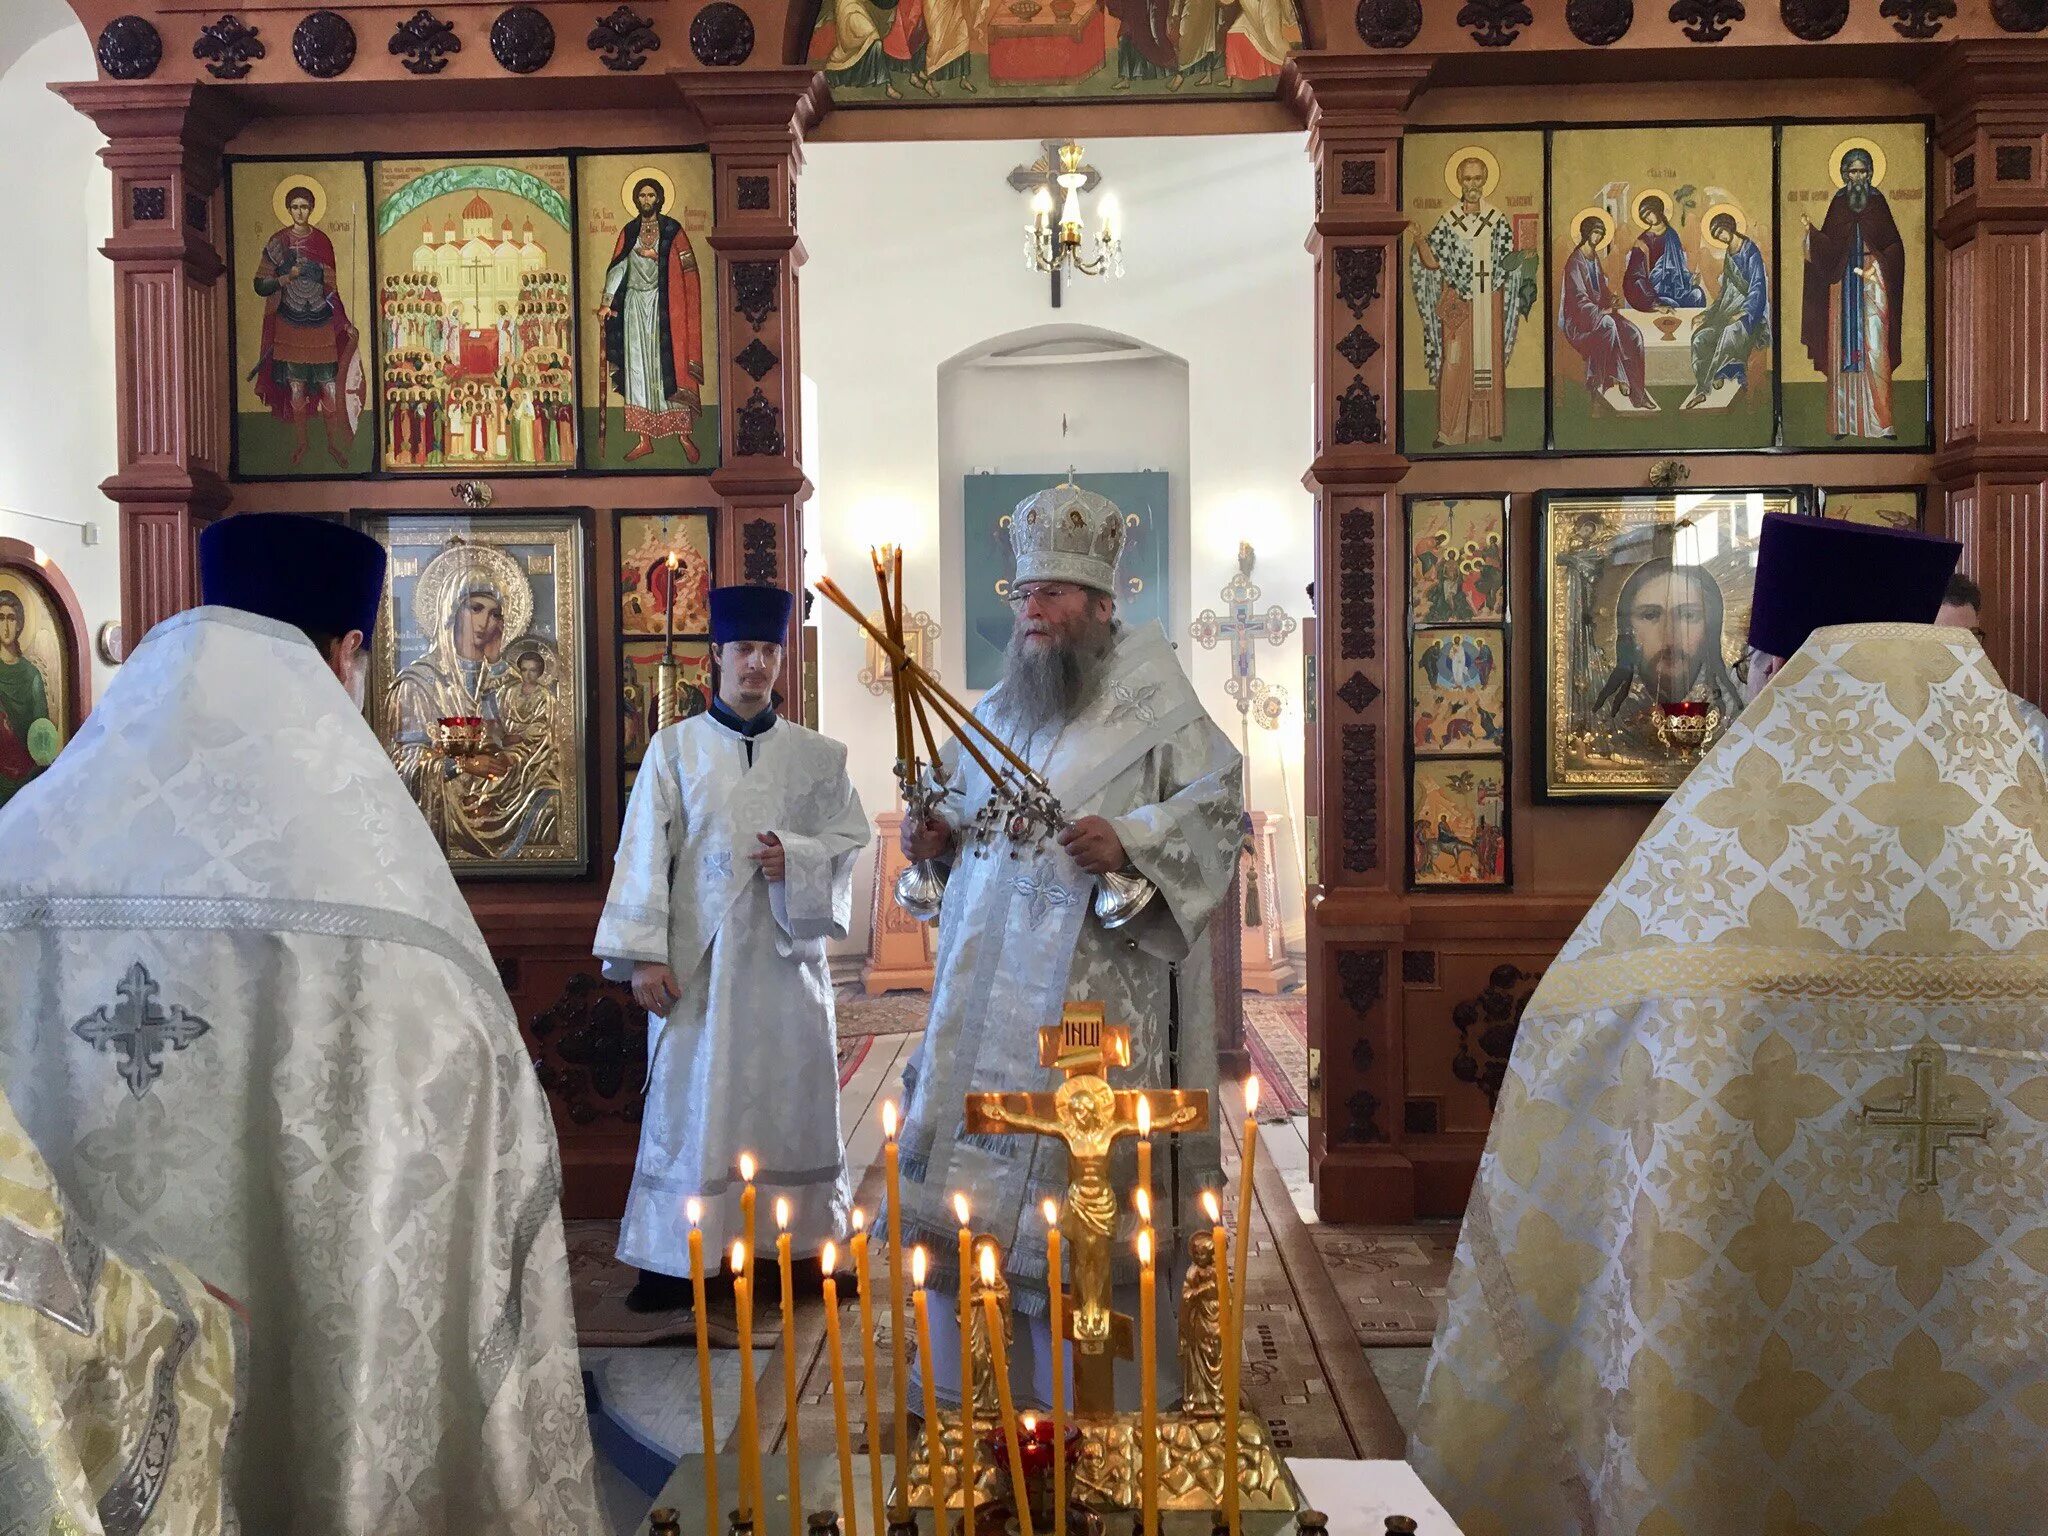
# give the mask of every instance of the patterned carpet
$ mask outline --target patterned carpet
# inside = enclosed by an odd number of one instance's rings
[[[1271,997],[1247,993],[1244,997],[1245,1042],[1255,1070],[1262,1080],[1261,1121],[1266,1122],[1307,1115],[1307,1059],[1306,1026],[1307,1002],[1305,994]]]

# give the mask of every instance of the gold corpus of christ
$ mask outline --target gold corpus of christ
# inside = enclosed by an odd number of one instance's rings
[[[1060,1228],[1071,1285],[1064,1290],[1063,1332],[1072,1346],[1073,1425],[1080,1437],[1069,1470],[1069,1501],[1076,1511],[1097,1516],[1136,1512],[1141,1496],[1141,1414],[1115,1410],[1112,1374],[1114,1358],[1134,1358],[1134,1321],[1112,1310],[1111,1261],[1116,1213],[1127,1205],[1111,1184],[1109,1147],[1137,1130],[1139,1100],[1149,1101],[1151,1131],[1161,1135],[1209,1129],[1212,1096],[1205,1090],[1117,1090],[1106,1082],[1107,1065],[1129,1060],[1129,1027],[1107,1024],[1101,1004],[1068,1004],[1061,1023],[1040,1030],[1040,1065],[1059,1070],[1065,1081],[1051,1093],[970,1093],[965,1096],[965,1130],[971,1134],[1024,1134],[1059,1138],[1068,1150],[1069,1188],[1060,1208]],[[1183,1403],[1158,1414],[1159,1510],[1220,1512],[1225,1478],[1234,1464],[1243,1513],[1290,1516],[1305,1502],[1255,1412],[1240,1411],[1236,1457],[1226,1453],[1222,1390],[1215,1371],[1224,1349],[1220,1308],[1182,1307],[1182,1347]],[[939,1427],[946,1508],[962,1506],[960,1415],[941,1411]],[[975,1504],[1010,1502],[1009,1474],[1000,1457],[981,1449],[975,1459]],[[908,1462],[910,1481],[896,1489],[895,1507],[930,1508],[928,1463],[921,1431]],[[1207,1228],[1194,1227],[1201,1247],[1183,1285],[1214,1284],[1206,1265],[1229,1260],[1209,1251]],[[1003,1434],[999,1415],[978,1406],[973,1416],[977,1447],[994,1445]],[[976,1348],[977,1381],[994,1363],[982,1348]],[[1170,1255],[1159,1255],[1161,1274],[1171,1272]]]
[[[883,625],[880,630],[831,578],[819,577],[814,588],[858,625],[877,646],[889,664],[895,727],[895,773],[906,810],[921,823],[955,790],[944,781],[931,716],[952,731],[964,752],[986,775],[994,790],[977,812],[970,828],[971,849],[979,856],[1000,836],[1008,839],[1012,859],[1027,851],[1040,852],[1068,824],[1062,806],[1043,776],[949,692],[910,653],[905,641],[901,549],[890,544],[869,550],[881,602]],[[1099,876],[1092,909],[1104,928],[1115,929],[1131,921],[1156,896],[1156,888],[1142,876],[1128,870]],[[902,872],[894,892],[899,905],[918,922],[932,921],[941,910],[947,870],[935,861],[923,861]],[[917,749],[921,739],[926,754],[921,763]]]

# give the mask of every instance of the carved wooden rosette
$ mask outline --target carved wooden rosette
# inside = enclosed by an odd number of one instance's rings
[[[1929,99],[1945,105],[1936,127],[1938,153],[1932,185],[1936,235],[1944,248],[1940,380],[1935,464],[1939,525],[1965,543],[1965,566],[1985,585],[1987,649],[2009,688],[2036,700],[2048,695],[2048,618],[2042,607],[2043,548],[2048,546],[2048,403],[2041,386],[2042,355],[2038,327],[2013,323],[2014,316],[2043,314],[2048,295],[2048,38],[1955,43],[1922,84]]]
[[[1398,158],[1405,110],[1428,74],[1430,59],[1371,55],[1346,58],[1304,56],[1291,64],[1283,88],[1306,122],[1321,193],[1310,240],[1317,280],[1315,459],[1304,481],[1317,498],[1315,725],[1308,747],[1308,812],[1319,819],[1308,919],[1310,1047],[1321,1052],[1324,1091],[1310,1119],[1310,1150],[1321,1201],[1330,1199],[1333,1181],[1349,1180],[1348,1208],[1359,1198],[1413,1202],[1406,1161],[1388,1142],[1389,1117],[1379,1106],[1399,1101],[1398,1015],[1383,985],[1367,989],[1363,1007],[1347,1000],[1341,977],[1365,969],[1384,977],[1390,942],[1404,916],[1399,849],[1402,668],[1385,621],[1390,588],[1399,586],[1400,510],[1396,489],[1407,465],[1395,448],[1396,336],[1403,222],[1398,203]]]
[[[116,267],[117,470],[101,487],[120,509],[123,627],[137,641],[158,620],[197,602],[196,537],[228,504],[229,403],[227,313],[221,198],[222,148],[235,127],[225,88],[165,83],[134,84],[86,83],[59,88],[70,105],[92,118],[109,142],[99,153],[113,175],[114,232],[101,249]]]
[[[802,136],[821,114],[826,102],[822,79],[808,70],[780,69],[691,77],[683,88],[689,103],[706,122],[714,164],[715,206],[712,237],[722,311],[719,359],[722,462],[710,481],[727,508],[719,524],[720,568],[738,582],[772,584],[797,592],[802,584],[802,503],[811,490],[802,468],[797,274],[805,256],[794,225],[793,184],[802,167]],[[784,673],[792,682],[804,675],[806,637],[800,624],[793,622]],[[791,717],[803,716],[799,687],[784,687]]]

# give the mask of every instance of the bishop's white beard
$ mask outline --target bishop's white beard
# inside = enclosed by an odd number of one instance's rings
[[[369,660],[366,652],[361,652],[354,658],[350,678],[344,685],[348,695],[358,712],[362,712],[366,706]]]
[[[1055,638],[1051,646],[1026,646],[1023,628],[1014,628],[1006,651],[1003,691],[1007,711],[1026,731],[1035,731],[1049,723],[1069,721],[1081,706],[1115,638],[1113,621],[1092,624],[1072,641]]]

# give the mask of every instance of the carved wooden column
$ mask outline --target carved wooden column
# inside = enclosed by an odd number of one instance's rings
[[[1393,432],[1402,222],[1399,206],[1399,151],[1405,112],[1430,70],[1429,58],[1300,55],[1289,65],[1286,87],[1307,124],[1317,187],[1312,250],[1317,283],[1315,459],[1304,480],[1317,499],[1315,697],[1308,760],[1308,875],[1309,1044],[1322,1060],[1321,1112],[1310,1119],[1310,1154],[1319,1211],[1333,1219],[1408,1219],[1414,1209],[1414,1168],[1399,1146],[1402,1073],[1397,956],[1407,907],[1403,887],[1402,733],[1391,711],[1403,692],[1401,644],[1390,606],[1401,601],[1399,482],[1407,469]]]
[[[1965,544],[1964,565],[1985,588],[1987,648],[2010,688],[2038,702],[2048,699],[2048,38],[1953,43],[1924,84],[1937,111],[1936,228],[1945,256],[1939,304],[1942,357],[1935,478],[1947,529]]]
[[[228,347],[221,151],[236,126],[223,91],[201,85],[100,83],[61,86],[63,98],[94,121],[109,142],[99,155],[113,172],[113,233],[101,249],[116,268],[117,471],[101,488],[119,508],[123,627],[131,649],[152,624],[198,602],[195,537],[228,503]]]
[[[805,256],[796,231],[796,183],[802,164],[802,139],[828,102],[822,78],[810,70],[779,69],[687,78],[682,87],[689,103],[707,123],[714,163],[715,207],[711,244],[717,255],[719,290],[723,306],[720,402],[723,454],[710,483],[725,505],[719,535],[719,568],[728,580],[784,586],[800,595],[784,669],[786,709],[801,720],[804,667],[802,504],[811,489],[801,465],[801,387],[797,274]]]

